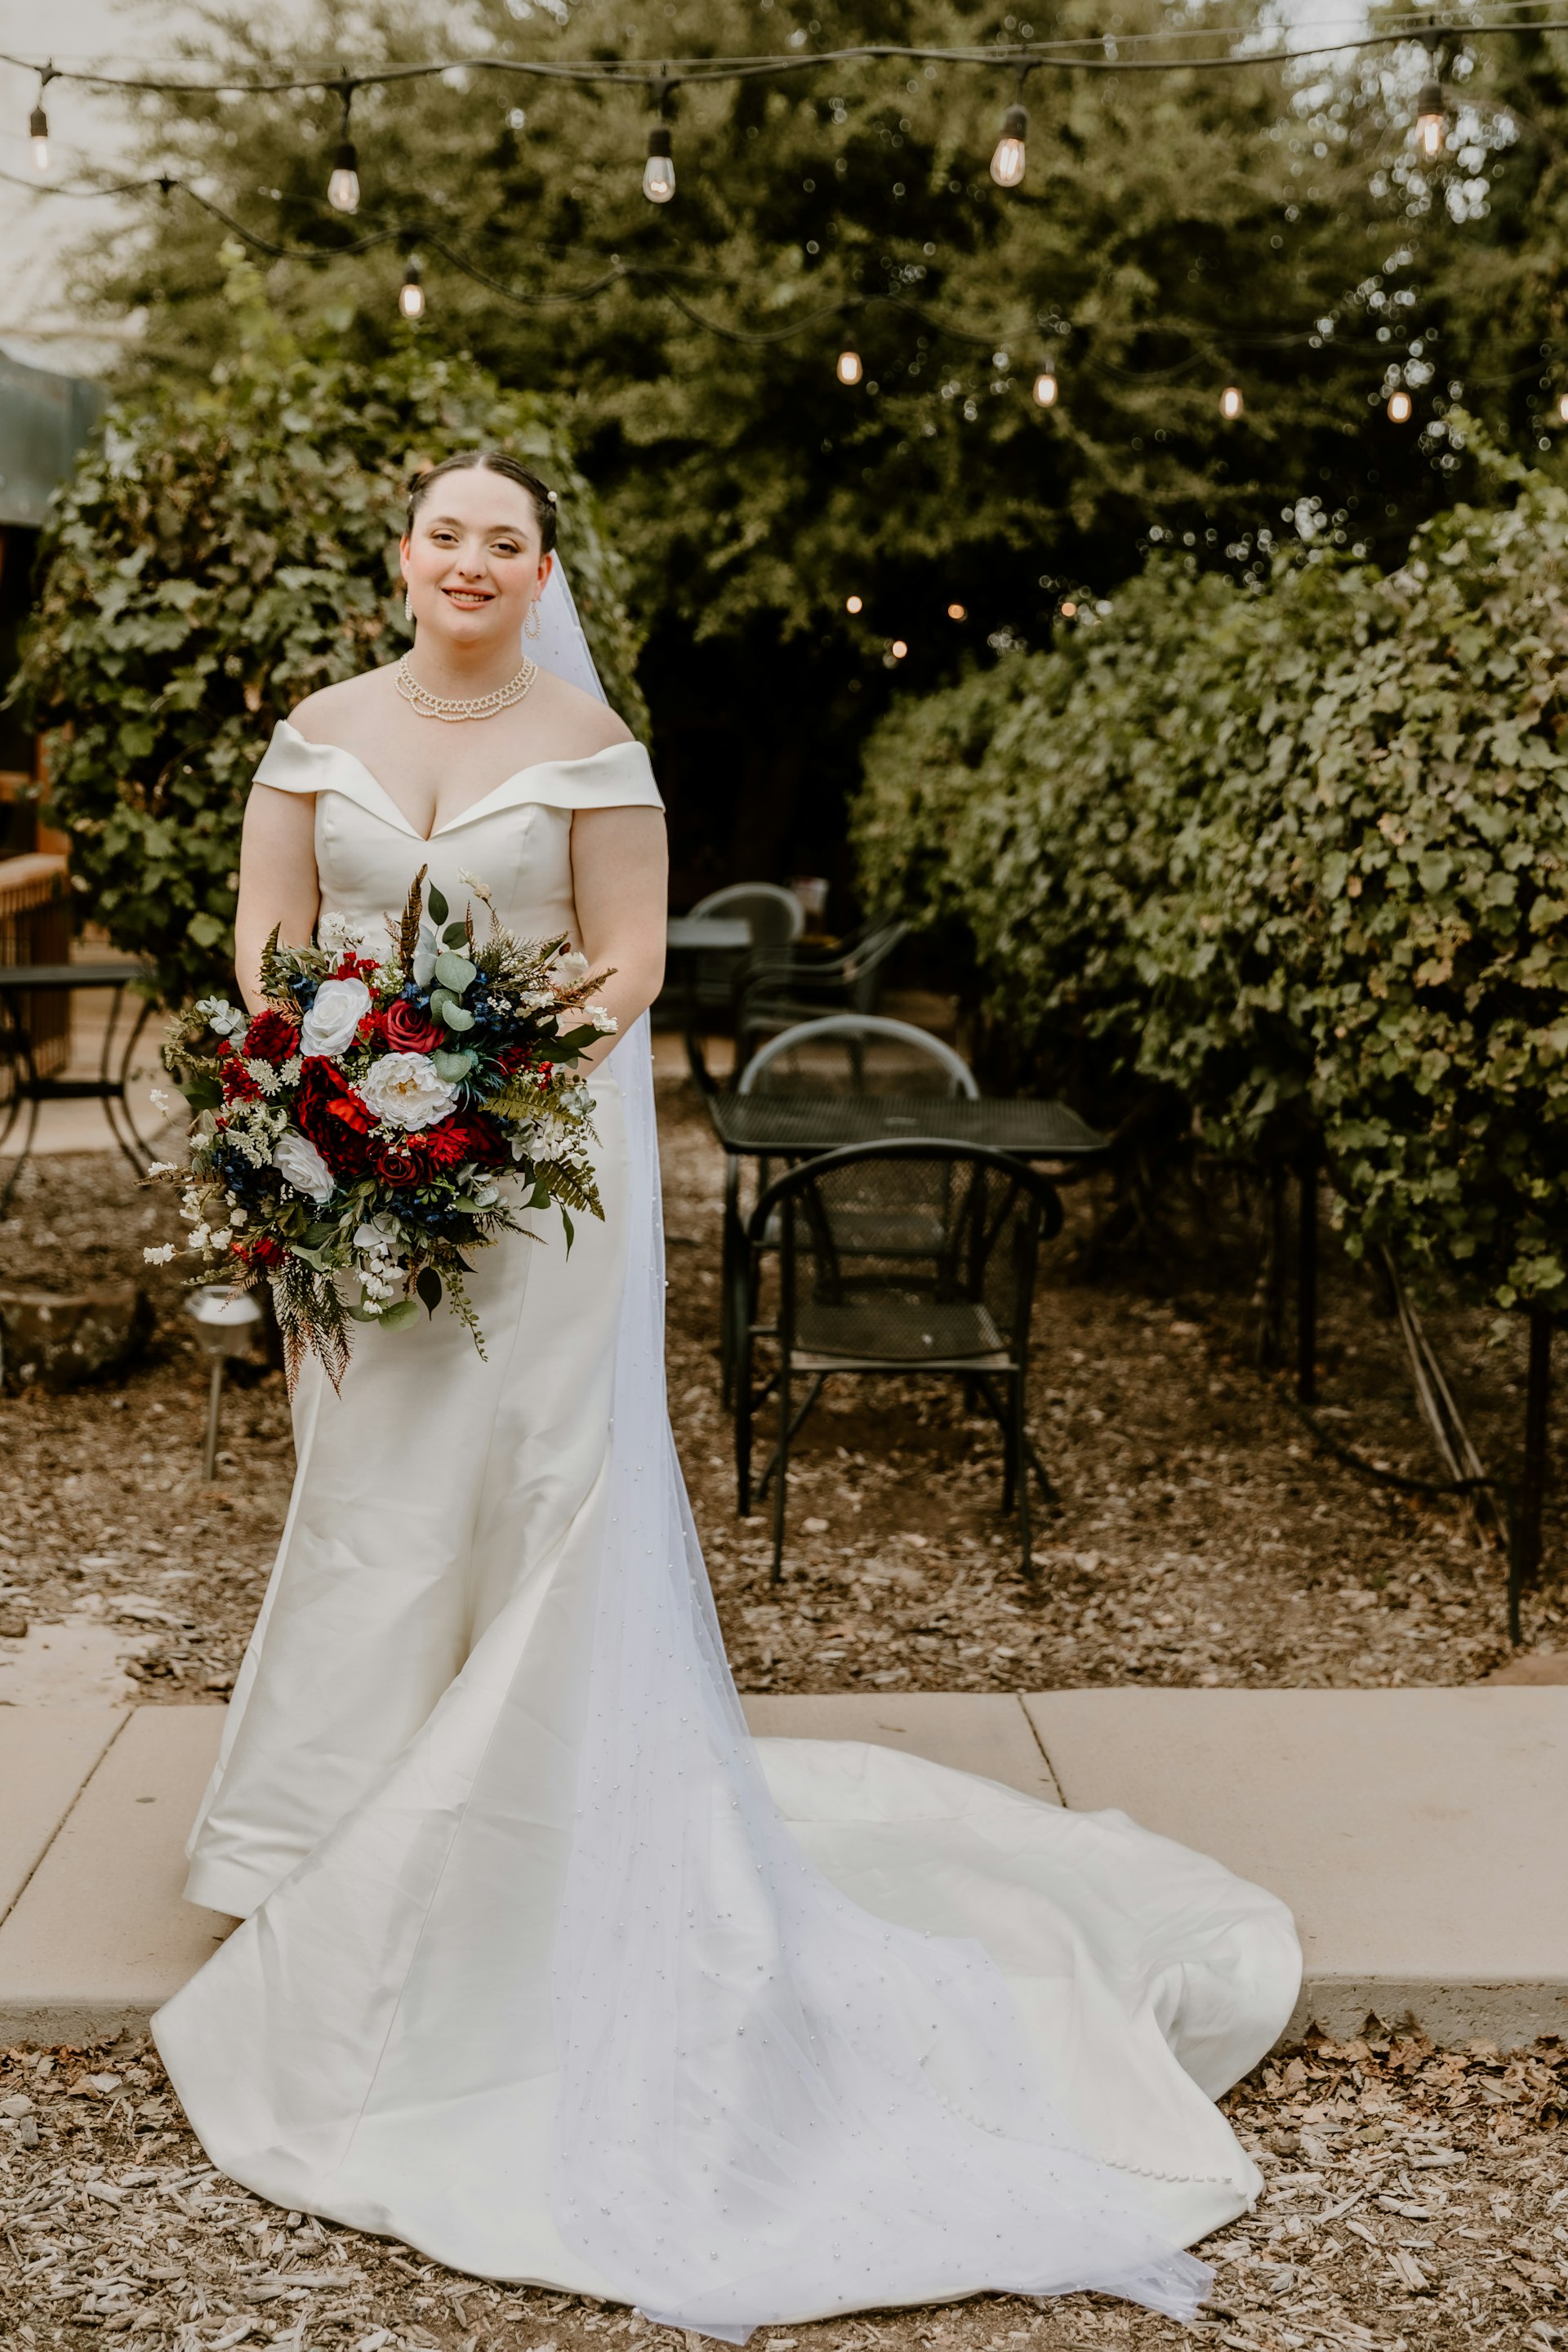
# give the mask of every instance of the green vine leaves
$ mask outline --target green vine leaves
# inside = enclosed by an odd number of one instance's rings
[[[1382,1238],[1408,1262],[1440,1266],[1500,1307],[1568,1297],[1568,494],[1531,475],[1498,480],[1500,504],[1453,509],[1418,533],[1400,568],[1384,578],[1330,559],[1298,559],[1257,594],[1160,562],[1118,594],[1110,618],[1049,656],[1014,658],[889,719],[872,741],[855,822],[862,873],[874,900],[966,929],[994,1017],[1032,1039],[1040,1066],[1061,1070],[1065,1041],[1102,1093],[1133,1078],[1179,1089],[1205,1141],[1227,1154],[1262,1160],[1321,1139],[1353,1249]]]

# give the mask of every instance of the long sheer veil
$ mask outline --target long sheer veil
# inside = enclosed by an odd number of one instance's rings
[[[775,1810],[731,1677],[668,1417],[665,1386],[663,1239],[649,1034],[646,1014],[614,1048],[629,1135],[629,1251],[615,1376],[607,1540],[600,1570],[578,1802],[552,1968],[560,2073],[550,2196],[560,2233],[654,2320],[741,2342],[756,2325],[884,2304],[933,2302],[985,2288],[1042,2294],[1097,2287],[1188,2317],[1208,2284],[1209,2272],[1163,2240],[1137,2182],[1090,2156],[1058,2116],[1004,1974],[980,1945],[893,1926],[848,1900],[807,1858]],[[542,596],[535,659],[604,698],[560,562]]]

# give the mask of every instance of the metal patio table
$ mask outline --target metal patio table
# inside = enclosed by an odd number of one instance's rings
[[[9,1071],[9,1090],[0,1095],[0,1156],[6,1152],[18,1122],[26,1119],[19,1154],[0,1192],[0,1213],[4,1213],[33,1148],[41,1102],[86,1098],[100,1100],[113,1141],[139,1176],[143,1175],[152,1155],[150,1146],[138,1130],[127,1094],[132,1057],[153,1010],[152,1000],[142,996],[128,1013],[124,997],[132,982],[147,976],[147,968],[134,962],[85,962],[0,966],[0,1076]],[[96,1077],[75,1078],[37,1076],[20,1000],[40,991],[113,990]]]

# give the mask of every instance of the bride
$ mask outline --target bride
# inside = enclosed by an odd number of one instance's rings
[[[660,983],[666,884],[661,805],[646,753],[603,701],[556,557],[552,494],[508,457],[464,454],[416,483],[401,553],[416,642],[405,659],[311,695],[274,734],[247,809],[237,931],[239,980],[251,1004],[265,937],[381,929],[421,865],[458,911],[479,879],[519,935],[570,934],[607,983],[619,1030],[591,1073],[605,1222],[483,1250],[470,1283],[489,1360],[451,1317],[398,1333],[363,1328],[340,1396],[310,1360],[294,1404],[299,1470],[279,1555],[190,1846],[189,1897],[242,1923],[154,2021],[157,2042],[195,2130],[220,2168],[270,2200],[399,2238],[458,2270],[634,2303],[652,2319],[740,2342],[758,2325],[996,2291],[1047,2295],[1093,2287],[1186,2316],[1209,2281],[1185,2247],[1250,2204],[1259,2179],[1212,2101],[1269,2048],[1292,2010],[1300,1963],[1290,1920],[1276,1899],[1113,1813],[1080,1816],[892,1750],[853,1743],[750,1739],[727,1667],[665,1409],[661,1230],[647,1011]]]

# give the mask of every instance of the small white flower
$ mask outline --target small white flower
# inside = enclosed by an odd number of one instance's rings
[[[438,1076],[427,1054],[390,1053],[374,1061],[359,1086],[358,1095],[377,1119],[411,1131],[430,1127],[446,1116],[457,1099],[457,1088]]]
[[[281,1072],[269,1063],[260,1058],[247,1058],[242,1065],[265,1097],[270,1097],[279,1091],[282,1082]]]
[[[245,1208],[237,1206],[230,1213],[227,1223],[231,1228],[242,1228],[247,1222],[247,1213]]]
[[[149,1178],[158,1178],[181,1172],[178,1163],[155,1160],[149,1164],[146,1173]]]
[[[328,954],[359,953],[368,946],[373,933],[369,927],[342,913],[333,912],[324,916],[318,924],[317,935],[319,946]]]
[[[417,943],[412,961],[412,976],[417,987],[424,988],[428,986],[434,975],[435,965],[442,947],[437,933],[428,921],[422,921]]]
[[[186,1237],[186,1246],[189,1251],[199,1254],[205,1252],[210,1245],[212,1236],[205,1223],[197,1223]]]
[[[569,989],[578,984],[590,970],[587,957],[579,950],[564,950],[555,958],[547,969],[546,977],[553,982],[557,987]]]
[[[305,1014],[301,1028],[301,1052],[307,1056],[337,1057],[353,1043],[358,1024],[371,1008],[371,995],[363,982],[356,978],[326,981],[321,984],[310,1010]]]
[[[395,1245],[400,1236],[395,1221],[384,1211],[374,1218],[364,1221],[356,1228],[353,1238],[355,1248],[375,1253],[389,1253]]]
[[[248,1024],[248,1015],[222,997],[209,997],[199,1001],[195,1009],[218,1035],[231,1036],[245,1029]]]
[[[174,1244],[144,1246],[142,1253],[144,1262],[153,1265],[166,1265],[174,1259],[175,1252]]]
[[[172,1099],[166,1089],[154,1087],[150,1091],[150,1099],[154,1108],[162,1114],[166,1114],[171,1108]]]
[[[318,1150],[309,1139],[296,1129],[289,1129],[279,1138],[272,1150],[270,1163],[279,1171],[288,1185],[319,1203],[327,1200],[334,1190],[335,1179]],[[243,1222],[244,1212],[238,1212],[238,1222]]]
[[[597,1033],[602,1035],[615,1034],[618,1026],[616,1017],[603,1004],[588,1004],[584,1009],[589,1020]]]

